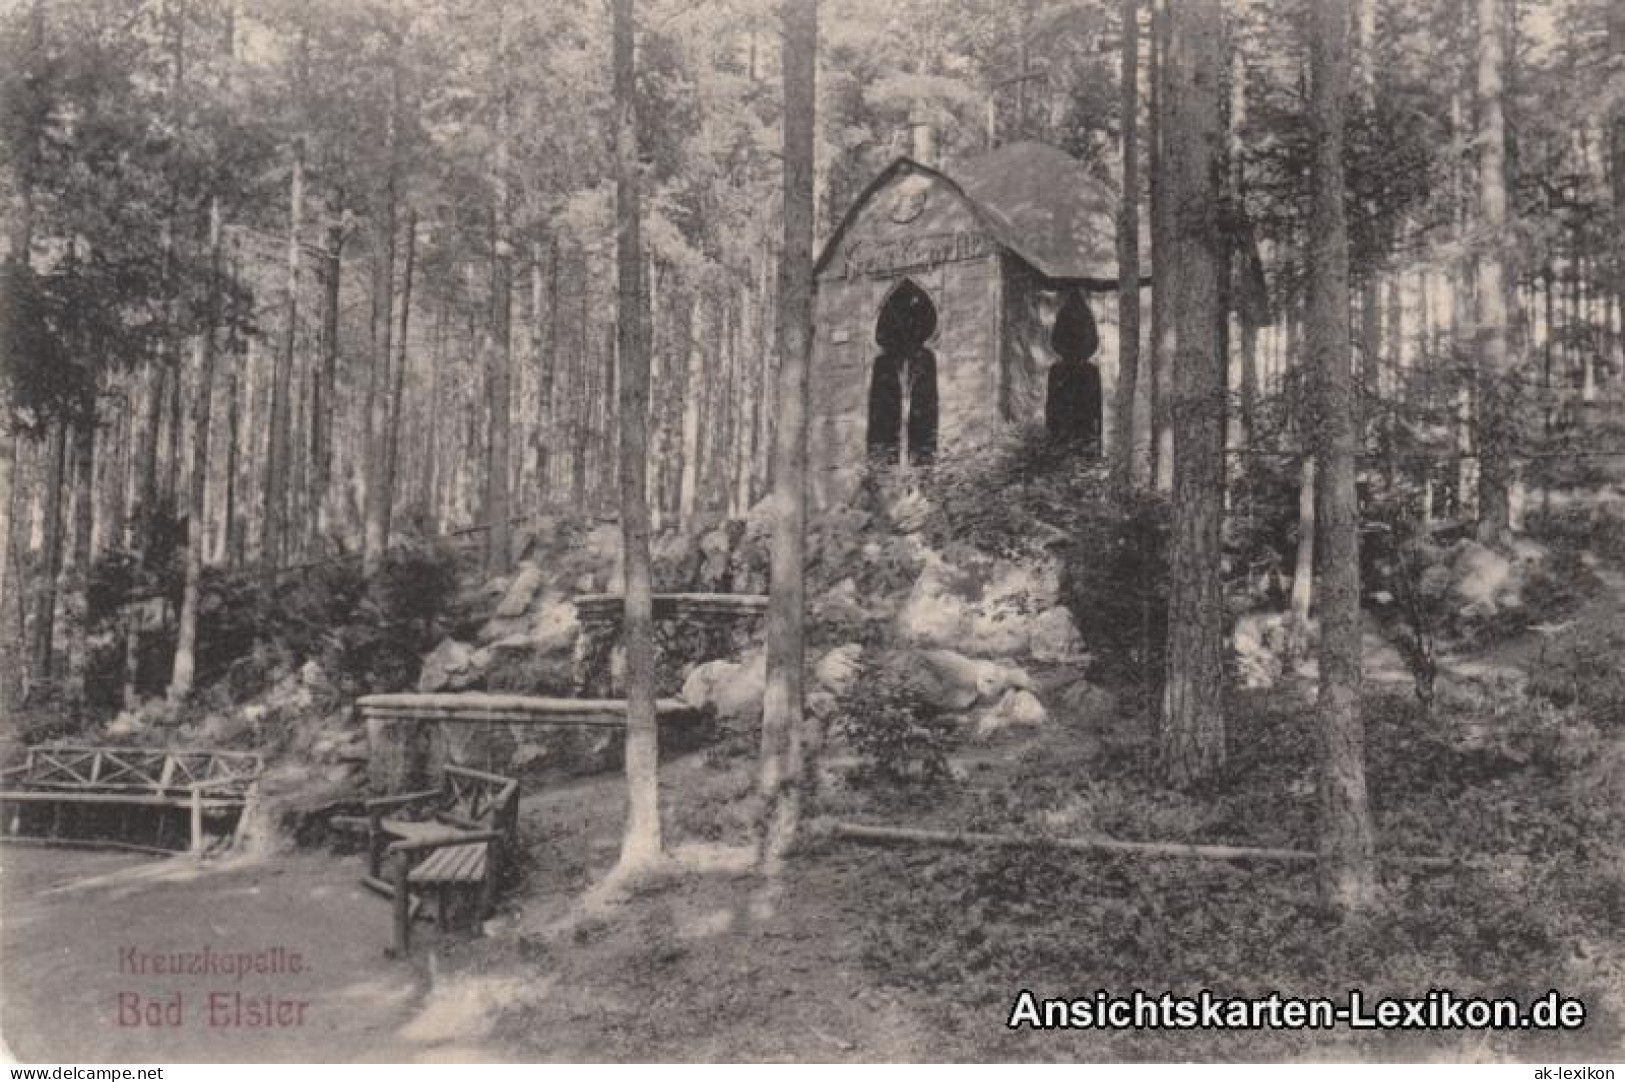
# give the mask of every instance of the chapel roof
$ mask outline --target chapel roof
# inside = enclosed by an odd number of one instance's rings
[[[1117,277],[1116,240],[1117,195],[1113,189],[1090,174],[1083,163],[1054,147],[1034,141],[1017,141],[954,165],[951,171],[935,169],[903,156],[892,163],[860,194],[817,260],[820,272],[832,256],[846,230],[868,200],[900,172],[917,171],[940,178],[966,199],[993,239],[1051,279],[1082,280],[1104,286],[1115,286]],[[1141,277],[1148,276],[1147,250],[1142,246]]]

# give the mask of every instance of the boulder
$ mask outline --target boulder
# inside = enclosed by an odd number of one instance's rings
[[[1513,563],[1507,556],[1476,541],[1466,540],[1458,546],[1451,563],[1454,593],[1463,606],[1463,615],[1492,615],[1501,609],[1518,604],[1517,596],[1522,586],[1522,575],[1516,575]]]
[[[117,715],[106,727],[104,731],[106,736],[110,738],[130,738],[139,736],[146,731],[147,725],[134,713],[127,710]]]
[[[1032,614],[1004,601],[984,606],[978,605],[969,609],[960,645],[978,654],[1000,657],[1018,656],[1028,652],[1031,640]]]
[[[766,682],[766,661],[764,653],[757,651],[747,656],[737,668],[718,685],[715,708],[717,717],[750,720],[760,715]]]
[[[891,664],[902,672],[925,701],[939,710],[952,711],[963,710],[975,704],[996,702],[1009,688],[1032,689],[1032,679],[1020,668],[985,659],[972,659],[951,649],[931,649],[894,658]]]
[[[720,687],[731,680],[742,667],[738,662],[719,659],[705,662],[696,666],[688,675],[679,694],[682,701],[697,709],[715,709]]]
[[[854,643],[834,648],[823,655],[814,665],[813,674],[819,686],[838,696],[846,694],[857,682],[861,674],[862,646]]]
[[[839,700],[834,693],[824,690],[814,690],[808,692],[806,698],[806,707],[809,715],[823,721],[828,721],[837,715],[839,708]]]
[[[928,704],[939,710],[956,711],[968,708],[980,698],[979,685],[983,674],[982,663],[948,649],[931,649],[903,656],[903,670],[910,684]]]
[[[855,580],[851,576],[841,580],[814,599],[811,606],[812,613],[817,619],[835,622],[855,622],[869,618],[871,614],[860,600]]]
[[[963,574],[940,558],[928,559],[896,616],[896,633],[902,642],[925,646],[955,647],[964,644],[968,636],[969,606],[961,592],[963,588]]]
[[[1232,638],[1232,645],[1243,686],[1249,688],[1266,688],[1274,686],[1282,676],[1284,655],[1287,636],[1286,613],[1251,613],[1243,615],[1236,620]]]
[[[730,561],[732,542],[728,523],[722,523],[702,535],[699,540],[699,568],[696,586],[703,591],[723,592],[728,590],[731,584]]]
[[[199,727],[198,735],[201,741],[209,746],[229,745],[252,733],[256,727],[253,718],[245,711],[231,714],[212,714],[205,718]]]
[[[994,706],[982,712],[977,720],[975,732],[978,737],[987,737],[1012,728],[1030,728],[1039,726],[1047,720],[1048,715],[1042,703],[1031,691],[1012,687],[1002,695]]]
[[[1031,621],[1029,636],[1029,653],[1035,660],[1045,662],[1061,662],[1072,661],[1082,654],[1083,646],[1082,638],[1074,622],[1070,611],[1061,606],[1054,606],[1040,613]]]
[[[533,564],[522,564],[510,583],[494,614],[499,618],[513,618],[522,616],[529,611],[544,583],[544,574],[540,567]]]
[[[515,616],[494,618],[481,628],[479,640],[503,650],[523,649],[547,653],[572,650],[581,629],[575,605],[556,594],[548,593],[533,611]]]
[[[674,591],[684,591],[692,589],[698,578],[700,566],[700,554],[696,540],[691,534],[681,530],[674,530],[663,534],[654,541],[651,547],[651,562],[657,587]]]
[[[487,649],[477,651],[466,644],[447,637],[425,657],[417,686],[418,692],[456,691],[469,689],[483,677],[485,668],[490,664],[491,652]]]

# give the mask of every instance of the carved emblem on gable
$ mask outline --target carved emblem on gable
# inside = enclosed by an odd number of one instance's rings
[[[892,198],[888,210],[888,215],[891,221],[898,224],[906,224],[918,218],[924,210],[927,202],[928,188],[922,187],[899,190]]]

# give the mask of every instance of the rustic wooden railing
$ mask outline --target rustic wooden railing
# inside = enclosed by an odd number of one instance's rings
[[[55,744],[29,748],[23,762],[0,771],[0,836],[8,840],[77,844],[97,844],[161,852],[173,850],[109,839],[74,838],[63,832],[64,809],[99,807],[163,809],[180,808],[190,811],[188,851],[200,855],[206,846],[205,817],[237,810],[238,819],[232,840],[240,838],[248,822],[244,811],[255,793],[263,763],[254,753],[191,749],[164,749]],[[42,805],[53,809],[49,833],[33,836],[25,831],[25,809]],[[159,822],[158,839],[164,834]]]

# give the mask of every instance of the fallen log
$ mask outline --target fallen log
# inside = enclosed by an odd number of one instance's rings
[[[967,831],[948,831],[884,826],[826,820],[813,826],[813,831],[824,836],[871,844],[921,844],[964,848],[982,846],[1017,848],[1048,847],[1071,851],[1147,857],[1225,861],[1259,860],[1292,863],[1313,863],[1319,859],[1315,852],[1301,849],[1132,841],[1098,838],[1072,838],[1038,835],[1019,836]],[[1382,863],[1429,869],[1446,869],[1464,866],[1466,862],[1446,858],[1391,856],[1377,856]]]

